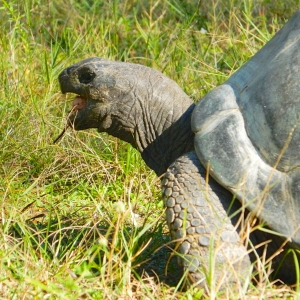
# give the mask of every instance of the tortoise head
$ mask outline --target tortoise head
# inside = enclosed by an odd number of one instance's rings
[[[73,102],[73,112],[69,118],[69,122],[73,125],[76,130],[81,130],[91,128],[96,128],[100,131],[106,131],[111,125],[111,112],[115,110],[116,114],[119,110],[119,106],[126,105],[130,105],[131,93],[134,88],[136,80],[134,66],[139,66],[131,64],[124,66],[124,63],[114,62],[99,58],[91,58],[82,61],[67,68],[59,75],[59,81],[62,93],[73,93],[77,95]]]

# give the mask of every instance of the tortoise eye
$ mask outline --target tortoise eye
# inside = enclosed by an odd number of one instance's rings
[[[87,84],[91,82],[96,76],[96,74],[92,71],[89,69],[88,69],[84,68],[86,69],[81,69],[78,75],[78,79],[80,83]]]

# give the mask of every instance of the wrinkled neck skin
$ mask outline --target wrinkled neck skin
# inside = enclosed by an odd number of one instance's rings
[[[101,126],[97,128],[100,133],[104,131],[129,143],[141,152],[142,157],[148,166],[155,171],[158,176],[163,174],[171,163],[183,154],[193,149],[193,143],[194,135],[191,129],[191,116],[195,105],[192,101],[181,89],[176,83],[155,70],[147,69],[141,69],[142,75],[135,70],[136,81],[131,90],[123,97],[121,101],[116,102],[101,118]]]

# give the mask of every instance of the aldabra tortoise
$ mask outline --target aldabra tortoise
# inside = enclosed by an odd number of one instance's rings
[[[220,86],[215,88],[195,105],[176,83],[157,71],[137,64],[110,61],[99,58],[86,59],[64,70],[59,77],[61,92],[78,94],[73,103],[75,112],[69,118],[69,122],[78,130],[97,128],[99,132],[106,132],[127,142],[139,150],[146,164],[162,178],[162,188],[166,209],[167,221],[172,237],[176,243],[180,261],[191,280],[201,286],[206,286],[210,272],[222,284],[232,284],[251,272],[251,257],[242,236],[247,236],[254,218],[258,219],[279,236],[256,230],[250,234],[250,244],[255,245],[273,240],[268,247],[270,254],[274,253],[285,240],[288,248],[297,248],[300,243],[300,88],[300,11],[298,11],[282,29],[247,63]],[[294,267],[283,269],[280,276],[288,282],[294,281]],[[287,261],[285,266],[290,266],[291,261]]]

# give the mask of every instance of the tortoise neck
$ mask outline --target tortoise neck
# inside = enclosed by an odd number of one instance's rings
[[[135,148],[139,150],[144,161],[159,176],[165,172],[172,162],[185,153],[193,150],[194,146],[194,134],[191,129],[191,118],[195,105],[190,101],[185,108],[182,102],[178,107],[175,103],[172,107],[156,110],[154,105],[152,109],[143,107],[136,107],[129,112],[124,119],[124,112],[108,116],[111,118],[109,128],[104,129],[106,132],[129,143]],[[100,128],[99,131],[105,131]]]
[[[151,141],[144,149],[140,149],[142,157],[146,163],[151,169],[155,171],[158,176],[162,175],[167,169],[170,165],[174,161],[183,154],[193,150],[194,146],[194,134],[191,129],[191,117],[195,104],[191,104],[186,111],[165,130],[161,132],[157,132],[156,138]]]
[[[183,154],[193,149],[193,134],[191,128],[191,117],[195,104],[179,86],[173,81],[154,69],[146,68],[138,65],[135,66],[134,79],[132,79],[132,88],[108,111],[105,119],[102,115],[102,126],[98,131],[104,131],[129,143],[141,152],[142,157],[148,166],[155,171],[157,175],[163,174],[167,169],[170,164]]]

